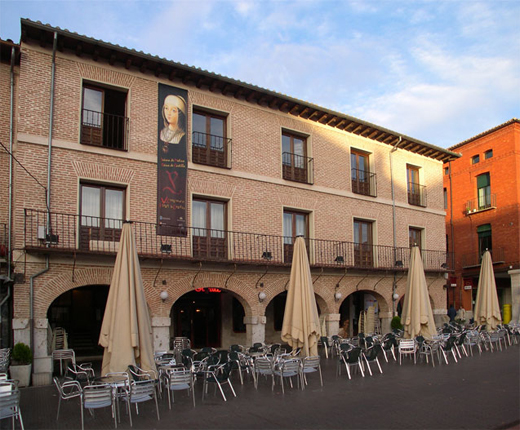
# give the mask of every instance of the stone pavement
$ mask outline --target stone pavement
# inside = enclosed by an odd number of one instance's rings
[[[322,358],[324,386],[320,386],[317,374],[310,374],[309,384],[305,390],[286,388],[284,396],[278,383],[272,393],[269,380],[259,380],[259,389],[255,390],[251,380],[246,380],[241,387],[237,374],[233,379],[237,397],[233,398],[228,387],[223,387],[229,400],[225,403],[218,392],[215,397],[211,389],[209,396],[202,402],[200,381],[196,387],[196,407],[194,408],[186,391],[177,392],[172,410],[168,409],[167,397],[159,400],[161,420],[157,421],[153,402],[144,403],[139,407],[140,413],[137,417],[133,409],[134,429],[520,429],[520,345],[514,345],[500,352],[464,357],[456,364],[451,359],[449,364],[432,366],[421,361],[414,365],[410,359],[404,359],[402,366],[392,360],[388,364],[382,360],[383,375],[373,367],[374,376],[363,377],[355,372],[349,381],[343,368],[342,376],[335,376],[336,358]],[[60,422],[56,421],[58,396],[54,386],[22,388],[21,408],[26,429],[64,429],[81,428],[79,402],[75,399],[62,403]],[[113,429],[114,425],[108,408],[96,411],[95,417],[85,414],[85,429]],[[123,407],[121,421],[117,428],[131,428]],[[11,428],[9,420],[2,420],[0,428]]]

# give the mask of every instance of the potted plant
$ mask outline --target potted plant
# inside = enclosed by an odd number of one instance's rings
[[[398,316],[394,316],[391,321],[391,327],[392,331],[397,330],[402,330],[403,328],[403,326],[401,322],[401,318]]]
[[[19,387],[25,387],[30,385],[30,379],[33,359],[32,352],[29,346],[21,342],[17,342],[12,350],[11,359],[11,364],[9,368],[11,378],[19,381]]]

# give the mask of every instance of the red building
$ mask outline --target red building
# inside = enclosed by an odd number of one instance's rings
[[[481,256],[486,249],[491,250],[499,299],[505,322],[509,320],[511,306],[514,320],[518,320],[520,283],[520,121],[516,118],[453,146],[450,150],[462,153],[461,158],[444,164],[444,188],[446,216],[447,248],[455,254],[455,272],[448,282],[448,305],[454,303],[457,310],[462,306],[467,311],[472,312],[478,283]]]

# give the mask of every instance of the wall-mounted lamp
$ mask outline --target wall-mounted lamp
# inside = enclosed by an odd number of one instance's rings
[[[345,263],[344,262],[344,257],[340,255],[336,256],[336,257],[334,261],[339,264]]]
[[[263,302],[266,298],[267,297],[265,292],[262,291],[258,293],[258,296],[259,302]]]
[[[167,291],[165,290],[160,293],[160,297],[163,303],[168,299],[169,295]]]
[[[336,293],[335,291],[334,298],[336,302],[337,302],[341,300],[342,298],[342,293],[337,291]]]
[[[262,259],[269,260],[273,259],[272,258],[272,253],[269,251],[264,251],[262,255]]]
[[[448,264],[446,263],[442,263],[441,266],[441,268],[446,269],[448,269]]]
[[[395,292],[394,292],[392,296],[392,297],[394,301],[398,301],[399,297],[399,294]]]
[[[161,244],[161,252],[164,253],[171,254],[172,250],[172,245],[170,244]]]
[[[403,262],[401,260],[397,260],[395,263],[395,266],[399,268],[402,268],[403,266]]]

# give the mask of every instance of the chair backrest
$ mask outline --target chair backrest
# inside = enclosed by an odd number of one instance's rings
[[[175,368],[170,370],[168,374],[168,382],[170,387],[189,384],[191,385],[193,378],[191,371],[189,369],[181,367],[182,368]]]
[[[362,349],[359,347],[355,347],[350,350],[344,354],[345,360],[347,363],[352,364],[358,362],[359,359],[362,353]]]
[[[155,381],[150,379],[151,380],[132,381],[130,388],[130,398],[143,398],[146,396],[155,397],[156,387]]]
[[[55,360],[71,360],[74,364],[76,363],[74,350],[70,349],[57,349],[52,352],[52,359]]]
[[[296,359],[288,359],[283,361],[281,366],[282,374],[293,373],[298,373],[301,363],[301,361]]]
[[[328,347],[329,347],[329,345],[328,338],[326,336],[322,336],[321,335],[320,340],[323,346]]]
[[[230,352],[242,352],[243,347],[241,345],[237,344],[234,344],[230,346]]]
[[[415,340],[413,339],[401,339],[399,342],[399,350],[407,350],[405,351],[414,350],[415,348]]]
[[[3,382],[1,386],[7,388],[4,390],[0,390],[0,418],[6,418],[18,415],[18,409],[20,401],[20,392],[14,383],[3,385],[7,383]],[[13,425],[14,428],[14,422]]]
[[[366,352],[365,351],[365,356],[368,361],[376,360],[378,356],[381,352],[382,348],[380,344],[374,344],[372,347],[368,348]]]
[[[255,359],[254,365],[255,371],[259,373],[272,373],[273,367],[273,363],[266,357],[259,357]]]
[[[303,357],[302,364],[303,368],[305,369],[314,368],[318,368],[320,365],[320,357],[318,356],[308,356],[304,358]]]
[[[112,404],[113,400],[113,394],[112,387],[107,384],[102,384],[98,385],[88,385],[83,388],[83,406],[86,408],[99,408],[108,406]]]

